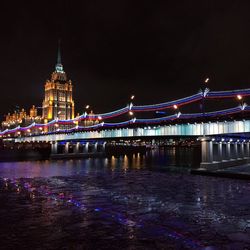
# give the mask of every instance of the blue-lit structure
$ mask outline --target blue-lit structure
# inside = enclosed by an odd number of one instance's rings
[[[182,113],[178,111],[176,114],[156,118],[138,119],[135,116],[137,112],[161,111],[170,108],[174,108],[194,102],[198,102],[206,98],[210,99],[231,98],[246,96],[250,95],[250,89],[227,91],[210,91],[206,88],[204,91],[188,97],[168,102],[157,104],[136,106],[131,103],[125,107],[117,110],[105,113],[92,115],[83,114],[72,119],[61,120],[57,118],[47,123],[34,123],[26,127],[18,127],[1,131],[0,134],[6,142],[9,140],[19,143],[50,142],[51,146],[52,154],[58,154],[58,144],[64,144],[64,153],[67,155],[70,143],[74,149],[73,152],[78,155],[80,146],[84,147],[84,152],[87,152],[89,143],[91,140],[95,151],[100,144],[104,151],[107,140],[133,139],[140,138],[151,138],[178,137],[182,138],[189,137],[195,138],[201,142],[202,148],[202,161],[201,166],[206,167],[225,165],[232,165],[248,161],[249,155],[249,147],[250,119],[240,119],[236,120],[228,119],[231,115],[235,115],[245,114],[250,111],[250,107],[244,103],[236,107],[209,112],[191,113]],[[119,122],[107,122],[106,120],[126,114],[133,114],[133,118]],[[89,126],[79,126],[78,123],[86,119],[98,119],[100,123]],[[58,125],[68,125],[68,127],[63,129]],[[53,130],[47,128],[53,127],[58,128]],[[216,149],[216,161],[214,158]]]

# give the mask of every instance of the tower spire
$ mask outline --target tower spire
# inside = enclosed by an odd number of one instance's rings
[[[61,61],[61,41],[59,38],[58,43],[58,47],[57,60],[57,64],[62,64]]]
[[[57,58],[57,62],[55,68],[56,72],[64,73],[62,72],[64,72],[63,67],[61,60],[61,41],[59,38],[58,43],[58,47]]]

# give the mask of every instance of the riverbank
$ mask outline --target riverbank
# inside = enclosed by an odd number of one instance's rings
[[[190,170],[191,174],[197,175],[210,176],[217,177],[232,178],[246,180],[250,180],[250,164],[243,164],[245,165],[231,167],[223,169],[215,170],[209,170],[200,168],[198,169],[192,169],[191,172]]]

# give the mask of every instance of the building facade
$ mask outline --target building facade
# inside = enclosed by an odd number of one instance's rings
[[[45,123],[51,120],[56,119],[64,120],[67,119],[74,119],[74,103],[72,95],[73,86],[71,80],[68,80],[65,72],[64,71],[63,66],[61,62],[61,57],[60,48],[59,46],[58,53],[57,62],[55,67],[55,71],[51,74],[51,79],[46,81],[45,86],[45,94],[42,106],[42,116],[44,119]]]
[[[14,128],[18,126],[27,126],[33,123],[34,122],[39,123],[43,122],[43,121],[42,117],[37,114],[37,108],[33,105],[30,109],[28,115],[24,108],[19,111],[17,110],[13,112],[15,113],[9,113],[5,116],[5,120],[2,123],[2,129],[9,129]]]
[[[12,113],[5,114],[5,119],[2,123],[2,129],[9,129],[14,128],[18,126],[24,127],[29,125],[33,123],[40,124],[45,123],[45,124],[54,119],[62,120],[75,119],[75,109],[74,102],[72,94],[73,90],[73,85],[71,80],[68,80],[62,64],[61,59],[60,46],[58,49],[57,62],[55,66],[55,71],[51,75],[50,80],[47,80],[45,84],[44,98],[42,103],[42,107],[32,105],[28,112],[24,109],[19,110],[19,109]],[[71,128],[77,126],[91,126],[96,124],[100,122],[100,121],[92,111],[88,113],[90,118],[72,122],[71,124],[57,124],[57,123],[53,126],[44,127],[43,131],[39,128],[34,128],[31,130],[37,130],[37,133],[52,131],[58,131],[64,129]],[[28,134],[31,132],[29,128],[27,132]],[[80,116],[79,112],[76,117]],[[42,114],[40,113],[42,108]]]

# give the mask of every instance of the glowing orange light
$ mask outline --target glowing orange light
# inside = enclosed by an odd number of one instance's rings
[[[173,105],[174,110],[175,109],[178,109],[178,106],[177,105]]]
[[[129,111],[129,115],[133,116],[131,115],[135,114],[131,111]]]
[[[206,78],[205,81],[206,84],[209,80],[209,78]]]
[[[237,99],[240,100],[242,99],[242,96],[241,95],[237,95]]]
[[[97,117],[99,118],[97,119],[102,120],[102,117],[100,116]]]

